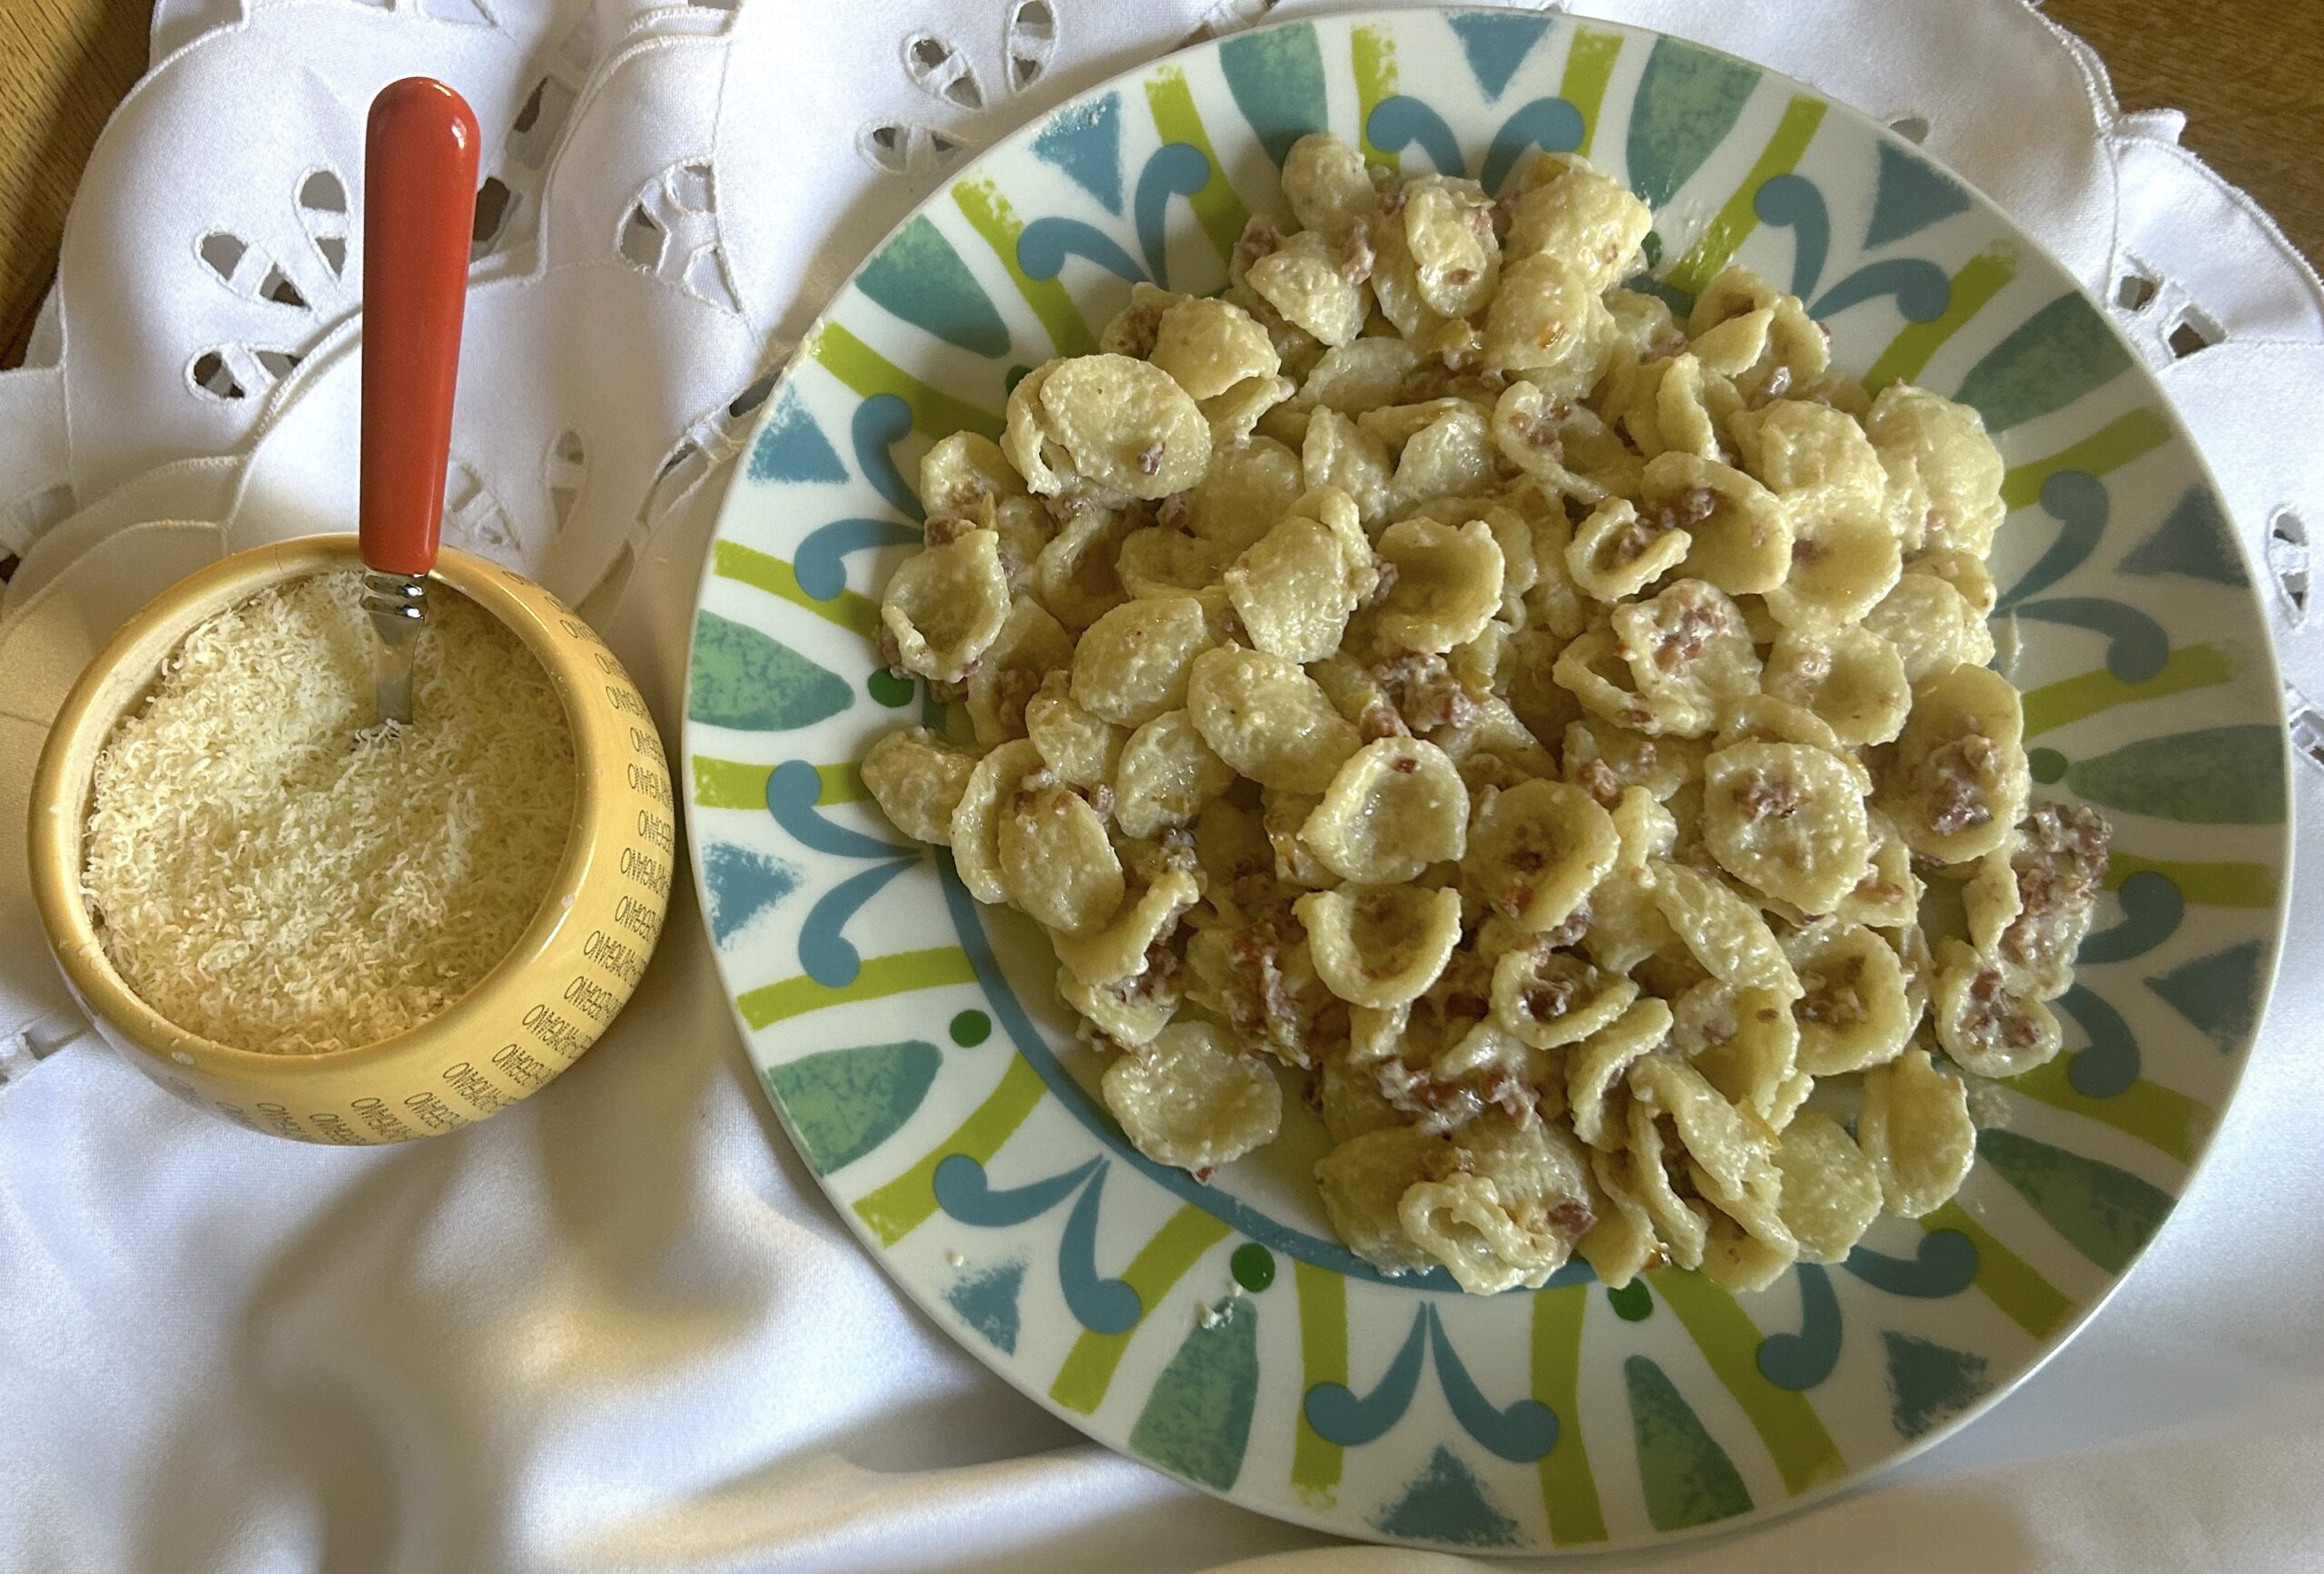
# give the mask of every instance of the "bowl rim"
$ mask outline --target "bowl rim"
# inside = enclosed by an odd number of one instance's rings
[[[606,812],[607,792],[597,777],[609,744],[597,730],[581,723],[575,686],[585,680],[585,646],[553,631],[517,587],[538,588],[488,560],[446,546],[428,578],[469,598],[509,629],[541,664],[556,694],[574,748],[576,797],[566,844],[540,903],[511,947],[469,989],[438,1015],[387,1038],[315,1054],[276,1053],[224,1044],[181,1028],[150,1006],[113,968],[80,890],[79,861],[96,749],[129,709],[103,713],[98,702],[133,648],[172,628],[164,655],[229,593],[229,606],[287,580],[359,565],[359,538],[351,534],[306,536],[236,552],[173,583],[126,621],[90,659],[50,724],[29,796],[28,871],[46,939],[70,986],[100,1024],[156,1062],[237,1082],[271,1083],[329,1076],[424,1056],[439,1038],[472,1038],[474,1028],[499,1014],[502,998],[550,950],[595,861],[588,828]]]

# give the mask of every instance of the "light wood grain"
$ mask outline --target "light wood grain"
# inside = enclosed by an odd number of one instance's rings
[[[0,0],[0,366],[19,361],[34,316],[54,275],[64,215],[84,164],[106,118],[145,66],[150,0]]]
[[[2182,142],[2232,182],[2243,187],[2273,214],[2292,242],[2313,262],[2324,258],[2324,186],[2316,172],[2324,133],[2324,0],[2046,0],[2048,16],[2093,44],[2107,64],[2125,108],[2178,107],[2189,114]]]
[[[2047,14],[2093,44],[2111,67],[2122,102],[2131,108],[2177,105],[2190,114],[2185,143],[2273,212],[2292,241],[2312,260],[2324,256],[2324,184],[2314,173],[2324,115],[2324,0],[2048,0]],[[143,66],[150,0],[0,0],[0,365],[15,364],[53,273],[64,215],[80,171],[103,121]]]

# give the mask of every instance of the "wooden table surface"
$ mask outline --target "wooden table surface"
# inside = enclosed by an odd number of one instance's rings
[[[2324,258],[2324,183],[2313,173],[2324,111],[2324,0],[2048,0],[2047,14],[2095,45],[2112,70],[2119,96],[2128,108],[2175,105],[2190,115],[2184,143],[2274,213],[2290,238],[2311,260]],[[81,168],[105,118],[144,66],[149,0],[0,0],[0,366],[16,362],[53,272],[64,216]]]

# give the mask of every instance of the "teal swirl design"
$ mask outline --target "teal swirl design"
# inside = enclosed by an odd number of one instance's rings
[[[1319,1435],[1344,1447],[1359,1447],[1381,1438],[1404,1418],[1417,1390],[1424,1355],[1431,1353],[1450,1409],[1470,1436],[1497,1456],[1521,1463],[1539,1460],[1555,1446],[1560,1429],[1557,1416],[1540,1402],[1526,1398],[1498,1408],[1485,1399],[1455,1351],[1433,1306],[1424,1304],[1413,1313],[1410,1333],[1378,1384],[1363,1396],[1339,1382],[1319,1383],[1308,1391],[1304,1406],[1305,1417]]]

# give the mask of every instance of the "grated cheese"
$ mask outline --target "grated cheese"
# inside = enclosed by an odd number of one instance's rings
[[[394,732],[374,726],[369,632],[357,573],[345,570],[271,589],[203,623],[172,653],[145,704],[118,725],[96,761],[83,890],[111,961],[129,987],[166,1018],[214,1042],[277,1054],[320,1053],[378,1041],[429,1020],[466,994],[509,949],[538,908],[564,850],[574,811],[576,771],[564,713],[540,663],[495,618],[453,591],[433,585],[415,673],[415,724]]]

